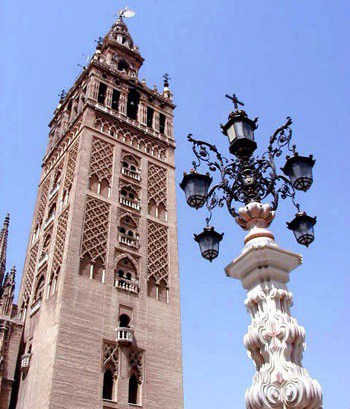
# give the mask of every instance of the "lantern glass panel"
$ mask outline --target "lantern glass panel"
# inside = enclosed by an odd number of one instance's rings
[[[210,176],[196,173],[192,173],[185,175],[180,187],[185,191],[186,200],[189,206],[197,209],[203,206],[207,198],[209,187],[213,179]]]
[[[301,214],[296,216],[294,220],[288,224],[288,228],[292,230],[298,243],[302,245],[309,246],[314,240],[314,226],[316,223],[316,218],[313,218],[305,214]]]
[[[205,228],[203,232],[199,235],[195,235],[195,239],[199,244],[202,257],[210,261],[210,262],[218,256],[219,252],[219,245],[224,235],[218,233],[212,228]]]
[[[311,157],[307,157],[295,156],[295,157],[288,159],[284,169],[283,170],[285,174],[289,177],[293,186],[296,190],[307,191],[311,186],[313,182],[313,174],[312,169],[315,162]]]

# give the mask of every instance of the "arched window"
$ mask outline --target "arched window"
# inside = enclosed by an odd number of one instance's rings
[[[138,181],[141,179],[140,177],[139,162],[131,155],[126,155],[123,157],[122,164],[122,173],[127,176]]]
[[[114,375],[111,369],[107,369],[104,373],[103,386],[103,399],[109,400],[113,400],[114,379]]]
[[[38,301],[42,300],[44,291],[45,279],[44,274],[42,274],[38,280],[36,286],[34,296],[34,303],[38,302]]]
[[[157,217],[157,207],[155,201],[152,199],[151,199],[148,204],[148,214],[154,217]]]
[[[48,220],[50,220],[55,217],[56,209],[56,203],[53,203],[49,210],[48,215]]]
[[[105,179],[103,179],[100,183],[100,192],[101,196],[108,198],[109,198],[110,194],[110,189],[108,181]]]
[[[80,263],[80,269],[79,271],[80,275],[87,276],[85,277],[90,277],[92,265],[90,256],[87,254],[85,254],[82,259]]]
[[[158,288],[156,283],[156,279],[152,276],[148,279],[147,286],[147,293],[149,297],[156,299],[158,299]]]
[[[131,404],[137,404],[138,402],[138,391],[139,385],[137,376],[134,374],[132,374],[129,379],[129,390],[128,403]]]
[[[92,192],[97,193],[98,193],[99,185],[99,181],[97,176],[95,175],[91,175],[89,181],[89,188]]]
[[[136,222],[129,216],[125,216],[120,219],[118,231],[119,231],[118,238],[119,236],[119,242],[126,245],[131,247],[138,248],[139,244],[139,235],[138,235]]]
[[[124,328],[129,328],[130,322],[130,317],[126,314],[121,314],[119,318],[119,327]]]
[[[102,259],[99,256],[93,265],[93,270],[92,277],[90,277],[99,281],[104,282],[104,268]]]
[[[134,264],[127,256],[118,261],[115,272],[115,285],[117,288],[125,290],[134,293],[138,293],[138,280],[136,268]]]
[[[166,221],[167,219],[167,213],[165,205],[162,203],[160,203],[158,207],[158,218],[161,220]]]
[[[166,280],[161,280],[158,286],[158,297],[159,301],[164,302],[168,302],[168,290],[167,285],[165,281]]]
[[[137,191],[132,187],[129,185],[127,186],[123,186],[120,190],[120,203],[124,205],[132,208],[138,210],[140,210],[140,205]]]

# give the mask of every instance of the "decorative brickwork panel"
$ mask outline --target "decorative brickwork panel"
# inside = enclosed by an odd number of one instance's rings
[[[123,125],[116,121],[112,121],[102,117],[97,117],[94,125],[96,129],[104,133],[114,137],[118,140],[126,143],[142,152],[146,152],[155,157],[164,161],[167,161],[167,149],[164,145],[156,143],[153,138],[148,138],[143,134],[139,135],[129,130]]]
[[[41,224],[45,215],[45,213],[50,185],[50,180],[48,177],[43,183],[40,188],[40,192],[38,204],[37,214],[36,219],[38,224]]]
[[[166,208],[167,204],[167,173],[165,169],[154,164],[149,162],[148,167],[148,201],[153,200],[158,205],[162,202]]]
[[[66,236],[67,227],[69,212],[69,208],[67,208],[58,219],[57,231],[53,257],[52,271],[56,271],[60,267],[63,259],[64,248]]]
[[[106,258],[109,220],[109,213],[110,205],[107,203],[97,199],[87,196],[84,225],[82,247],[82,257],[85,255],[89,255],[91,261],[94,262],[99,256],[104,263]]]
[[[102,181],[103,179],[107,180],[109,185],[111,185],[112,172],[113,164],[113,145],[103,141],[99,138],[94,138],[93,141],[91,157],[90,168],[89,176],[96,175],[99,181]]]
[[[76,163],[78,152],[78,141],[74,143],[74,144],[70,149],[68,153],[68,156],[67,165],[64,183],[64,188],[68,190],[70,189],[73,182],[75,173]]]
[[[109,342],[104,342],[103,349],[103,369],[110,367],[116,372],[114,373],[118,373],[119,361],[119,350],[117,345],[113,343]]]
[[[153,277],[158,284],[162,279],[168,284],[168,231],[167,227],[152,221],[148,221],[148,274],[147,278]]]
[[[22,300],[29,301],[32,289],[34,279],[34,275],[36,270],[37,256],[38,255],[39,243],[36,243],[32,248],[29,253],[29,256],[27,265],[24,274],[25,274],[23,284],[23,290]]]
[[[129,352],[128,356],[129,364],[129,375],[133,374],[137,375],[140,384],[143,380],[144,374],[143,355],[143,351],[135,349],[134,349]]]

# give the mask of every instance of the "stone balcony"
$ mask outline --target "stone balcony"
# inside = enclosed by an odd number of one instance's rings
[[[141,179],[140,172],[138,171],[134,171],[124,167],[122,167],[122,174],[133,179],[133,180],[140,181]]]
[[[139,289],[138,282],[137,282],[124,278],[121,277],[117,279],[116,283],[116,287],[119,289],[121,289],[132,293],[137,294],[139,293]]]
[[[23,354],[21,358],[21,372],[26,373],[28,372],[30,365],[31,358],[32,354],[30,353],[25,353],[27,354]]]
[[[133,248],[138,249],[139,247],[139,239],[134,237],[131,237],[126,234],[125,234],[119,232],[118,239],[119,243]]]
[[[123,196],[121,196],[120,199],[120,203],[126,206],[136,210],[139,211],[140,209],[140,205],[139,201],[129,199]]]
[[[134,341],[134,329],[127,327],[120,327],[118,328],[117,329],[117,340],[118,344],[125,345],[132,345]]]

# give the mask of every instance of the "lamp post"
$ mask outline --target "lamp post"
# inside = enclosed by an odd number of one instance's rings
[[[297,190],[305,192],[311,187],[313,180],[312,169],[315,162],[312,156],[299,156],[295,145],[291,145],[292,133],[291,126],[292,120],[288,117],[284,125],[277,129],[270,138],[267,150],[261,155],[253,155],[257,147],[254,133],[257,128],[257,119],[251,120],[239,106],[245,105],[234,96],[225,95],[233,101],[235,110],[230,113],[227,123],[221,127],[229,142],[229,152],[235,156],[229,159],[223,156],[214,145],[188,136],[196,159],[192,163],[193,167],[189,174],[185,174],[180,186],[184,190],[188,205],[196,209],[206,206],[209,213],[203,232],[195,236],[203,257],[211,262],[218,256],[220,243],[223,238],[210,224],[214,208],[226,206],[229,213],[241,228],[247,231],[242,253],[225,268],[226,275],[240,280],[247,293],[245,304],[253,319],[243,340],[250,358],[254,361],[256,368],[252,386],[246,391],[246,407],[250,409],[271,408],[287,409],[291,408],[306,409],[322,409],[322,394],[320,384],[311,378],[301,363],[305,342],[305,331],[291,315],[292,296],[287,287],[290,272],[302,263],[302,256],[280,248],[274,240],[274,235],[268,229],[274,218],[280,199],[290,198],[297,211],[295,217],[287,226],[293,232],[298,243],[308,247],[313,241],[316,218],[307,215],[296,201]],[[285,151],[289,154],[281,174],[277,169],[277,161]],[[201,165],[207,166],[208,173],[198,173]],[[215,173],[219,180],[211,187]],[[236,203],[242,204],[236,211]]]

